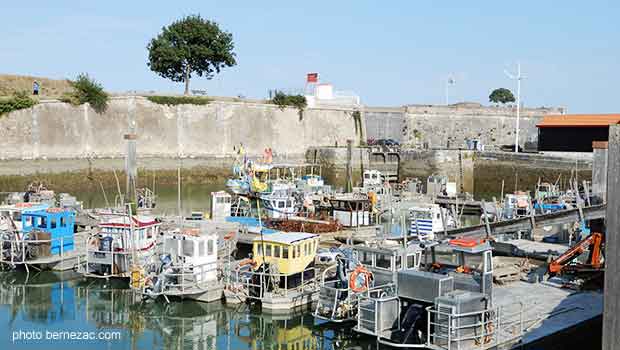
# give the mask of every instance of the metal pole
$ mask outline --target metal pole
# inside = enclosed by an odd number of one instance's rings
[[[183,224],[182,223],[181,202],[181,159],[179,156],[179,163],[177,169],[177,211],[179,218],[179,225]]]
[[[518,72],[517,75],[517,112],[516,127],[515,148],[515,153],[519,152],[518,148],[519,146],[519,133],[520,125],[519,127],[520,119],[520,101],[521,79],[521,67],[519,62],[517,65]]]

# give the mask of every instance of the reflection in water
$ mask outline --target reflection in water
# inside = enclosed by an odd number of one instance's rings
[[[48,341],[12,343],[9,335],[17,330],[89,331],[120,331],[121,340],[101,341],[88,343],[88,349],[191,349],[195,350],[218,349],[321,350],[334,349],[374,349],[374,340],[362,339],[351,331],[350,327],[335,329],[322,325],[315,325],[313,316],[309,312],[283,316],[264,315],[246,305],[228,307],[218,302],[206,304],[190,301],[166,303],[158,302],[143,302],[120,281],[87,280],[70,273],[63,275],[56,273],[46,272],[30,277],[26,284],[25,275],[18,272],[0,273],[0,333],[5,335],[0,341],[0,348],[44,348],[83,349],[85,343]]]

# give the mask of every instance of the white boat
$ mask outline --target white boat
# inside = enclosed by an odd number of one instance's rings
[[[451,228],[455,226],[455,221],[446,208],[442,208],[437,204],[418,204],[409,208],[409,214],[410,224],[409,233],[417,237],[418,240],[423,241],[433,241],[436,233],[442,232],[446,229]]]
[[[218,262],[218,251],[219,241],[232,242],[228,247],[228,257],[234,249],[234,239],[235,232],[228,232],[227,227],[220,227],[214,222],[202,222],[199,228],[191,228],[177,229],[163,234],[163,252],[159,255],[159,259],[141,273],[133,275],[130,286],[145,296],[155,298],[162,296],[167,300],[171,297],[180,297],[205,302],[215,301],[221,299],[224,287],[221,267]]]
[[[357,315],[357,301],[360,296],[370,296],[375,295],[377,291],[385,296],[388,292],[395,296],[395,288],[397,272],[402,270],[419,269],[424,249],[417,244],[412,243],[404,247],[400,245],[390,245],[386,240],[377,245],[358,245],[344,248],[332,253],[336,262],[324,270],[321,277],[319,297],[314,313],[315,318],[337,323],[354,320]]]
[[[152,263],[156,250],[157,241],[159,234],[160,223],[153,216],[141,215],[132,215],[113,214],[102,216],[102,220],[95,231],[89,236],[86,247],[86,256],[78,265],[78,271],[87,277],[108,278],[112,277],[129,278],[132,272],[140,269]]]

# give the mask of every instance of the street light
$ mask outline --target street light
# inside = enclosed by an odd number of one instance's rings
[[[517,113],[516,126],[515,147],[515,153],[518,153],[519,141],[519,132],[520,110],[520,96],[521,84],[521,80],[525,78],[521,73],[521,68],[520,63],[517,63],[517,74],[513,75],[506,70],[504,70],[505,74],[512,80],[517,80],[517,97],[516,101],[517,105]]]

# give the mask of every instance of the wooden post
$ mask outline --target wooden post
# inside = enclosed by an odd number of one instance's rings
[[[606,212],[605,259],[604,305],[602,350],[615,350],[620,349],[620,322],[618,322],[618,316],[620,312],[620,219],[618,213],[620,209],[620,125],[610,125],[609,130],[608,155],[607,182],[607,192],[606,196],[607,202]]]
[[[347,140],[347,154],[346,175],[346,181],[345,192],[348,193],[352,192],[352,153],[353,141],[351,140]]]

